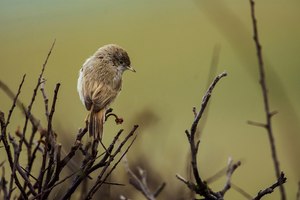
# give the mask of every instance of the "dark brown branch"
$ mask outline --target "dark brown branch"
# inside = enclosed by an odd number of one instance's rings
[[[16,104],[22,111],[25,116],[29,116],[29,118],[33,127],[31,128],[33,128],[32,133],[34,134],[31,134],[29,142],[29,147],[32,145],[33,139],[37,130],[42,130],[41,124],[40,124],[39,120],[38,120],[34,117],[32,113],[29,115],[26,107],[25,106],[23,102],[18,99],[17,98]],[[16,95],[7,85],[0,80],[0,88],[9,96],[7,97],[11,98],[13,102]],[[32,149],[28,148],[28,155],[30,155],[30,150]]]
[[[32,98],[27,110],[25,122],[23,129],[22,136],[23,136],[19,143],[20,152],[22,149],[22,145],[24,141],[26,131],[29,117],[31,114],[31,110],[34,102],[37,95],[38,87],[39,89],[41,82],[42,84],[42,77],[45,70],[46,65],[54,47],[55,43],[56,40],[54,40],[51,47],[42,66],[42,70],[41,71],[36,85],[33,91],[33,93]],[[17,159],[17,161],[19,157],[18,155]]]
[[[51,110],[48,117],[48,128],[45,141],[45,149],[43,153],[42,166],[41,164],[40,174],[38,179],[39,183],[39,187],[38,192],[40,193],[46,188],[48,183],[49,183],[51,175],[54,172],[52,171],[53,167],[54,157],[53,157],[55,146],[56,141],[55,138],[52,128],[52,120],[55,110],[56,103],[57,99],[58,92],[60,87],[60,83],[57,83],[54,92],[53,101],[52,103]],[[46,171],[45,169],[48,152],[50,158],[49,160],[47,173],[46,178],[46,180],[43,187],[43,183],[44,175]]]
[[[227,74],[226,72],[223,72],[215,78],[205,94],[202,100],[201,106],[200,110],[195,118],[195,119],[192,125],[190,131],[192,136],[193,135],[194,135],[196,131],[200,118],[201,120],[202,114],[203,114],[207,104],[211,96],[211,94],[214,88],[220,79],[228,75]]]
[[[264,62],[263,63],[262,47],[260,43],[257,25],[257,20],[255,14],[255,1],[253,0],[249,0],[251,9],[251,16],[253,28],[253,39],[255,44],[258,62],[260,79],[259,84],[260,82],[262,92],[264,105],[266,121],[266,127],[268,134],[272,157],[275,170],[276,177],[279,179],[281,175],[281,172],[279,164],[279,160],[277,155],[274,136],[272,128],[272,123],[271,119],[274,114],[270,110],[270,105],[269,101],[267,85],[266,80]],[[286,199],[285,189],[282,183],[280,186],[281,199],[284,200]]]
[[[88,125],[86,122],[86,126],[84,129],[80,129],[78,134],[77,135],[76,140],[74,144],[71,148],[70,152],[61,160],[60,158],[56,158],[56,161],[57,163],[55,171],[51,179],[51,180],[48,181],[47,186],[40,194],[44,196],[42,197],[45,197],[49,195],[52,189],[58,185],[57,183],[61,184],[63,182],[67,179],[74,175],[75,174],[79,172],[77,171],[68,176],[61,182],[62,181],[56,182],[60,179],[59,178],[61,172],[69,161],[72,159],[76,152],[82,144],[81,145],[81,140],[82,138],[88,130],[87,125]],[[57,156],[60,156],[60,152],[59,153],[58,151]]]
[[[203,196],[208,199],[216,199],[220,198],[220,195],[212,191],[207,185],[201,178],[198,170],[197,161],[197,154],[200,141],[195,141],[195,136],[198,124],[203,114],[211,96],[211,94],[216,85],[220,79],[228,75],[225,71],[215,78],[205,94],[202,99],[202,101],[200,109],[195,118],[190,129],[190,131],[186,130],[185,132],[187,136],[190,145],[191,151],[191,162],[193,174],[194,178],[195,178],[196,184],[190,182],[178,175],[176,175],[177,178],[183,182],[193,191],[202,196]],[[195,112],[195,109],[193,109],[193,112]]]
[[[51,131],[52,133],[52,121],[55,110],[55,108],[57,100],[58,92],[60,87],[60,83],[57,83],[54,91],[54,95],[52,105],[51,110],[49,114],[48,131],[48,135]]]
[[[45,114],[47,118],[48,121],[49,115],[49,109],[48,104],[49,100],[46,94],[45,88],[45,84],[46,80],[44,79],[42,79],[40,89],[44,100],[45,110]]]
[[[113,159],[115,152],[113,155],[112,153],[114,146],[119,137],[123,131],[122,128],[116,135],[105,153],[103,157],[99,162],[94,165],[93,165],[96,159],[97,159],[97,155],[91,155],[87,154],[82,162],[82,164],[80,168],[80,173],[77,173],[77,175],[70,186],[62,197],[61,199],[69,199],[74,192],[83,180],[90,176],[88,175],[97,169],[101,168],[99,167],[104,167],[110,164],[109,162],[112,162],[114,158]],[[119,148],[123,146],[126,142],[133,134],[137,128],[139,126],[134,126],[134,127],[128,135],[119,146]],[[104,168],[99,173],[102,177],[108,167]],[[64,163],[69,160],[69,156],[67,156],[61,161]],[[72,149],[77,148],[79,149],[79,147],[73,146]],[[67,155],[71,155],[73,154],[69,154]]]
[[[94,191],[95,192],[104,184],[105,184],[107,179],[115,169],[117,166],[121,161],[125,155],[126,155],[133,144],[137,137],[138,136],[134,136],[134,137],[128,146],[125,150],[124,152],[116,162],[111,169],[106,175],[103,179],[104,180],[98,179],[99,180],[98,184],[96,181],[96,187]],[[92,191],[91,193],[90,192],[91,196],[92,197],[94,193]],[[89,190],[91,191],[93,190]],[[89,198],[89,195],[88,196]]]
[[[5,167],[2,166],[2,176],[0,180],[0,191],[3,191],[3,197],[5,200],[9,199],[8,196],[8,192],[7,183],[8,183],[5,177]]]
[[[200,188],[201,187],[206,187],[200,177],[197,166],[197,159],[196,155],[198,150],[198,145],[196,145],[194,140],[196,131],[199,121],[203,114],[207,104],[211,96],[212,91],[217,83],[221,78],[226,76],[227,74],[228,73],[224,72],[223,73],[217,76],[212,83],[204,96],[202,100],[201,106],[200,110],[195,118],[195,119],[190,129],[190,133],[189,136],[191,149],[192,155],[192,167],[194,176],[196,181]],[[186,132],[188,136],[188,132],[186,130]],[[199,144],[198,140],[197,143]]]
[[[1,133],[0,142],[2,139],[2,131],[5,127],[5,123],[6,125],[5,120],[4,114],[0,109],[0,121]]]
[[[81,141],[84,135],[87,133],[88,129],[88,124],[87,122],[85,128],[79,130],[78,134],[77,134],[75,142],[71,148],[68,154],[62,159],[60,163],[61,167],[64,167],[74,156],[76,152],[82,144]]]
[[[60,87],[60,83],[57,83],[54,92],[54,94],[52,103],[51,110],[48,116],[48,128],[46,137],[45,148],[47,153],[49,153],[49,157],[48,166],[50,166],[47,171],[47,173],[45,181],[43,188],[43,190],[46,188],[50,181],[51,177],[53,173],[54,162],[55,160],[54,155],[56,152],[56,164],[59,164],[60,161],[61,145],[56,143],[56,137],[52,127],[52,121],[55,110],[57,100],[58,92]],[[46,155],[48,154],[43,154]]]
[[[113,161],[116,156],[121,152],[122,148],[127,142],[134,134],[138,127],[138,125],[135,125],[128,135],[125,138],[120,144],[113,154],[111,154],[106,164],[98,176],[96,182],[89,191],[87,196],[86,199],[91,199],[96,192],[102,185],[118,164],[121,160],[126,154],[131,146],[135,140],[136,137],[133,138],[133,139],[125,151],[121,156],[119,160],[113,165],[112,169],[108,172],[106,176],[103,179],[104,174],[110,165]]]
[[[20,190],[23,197],[26,199],[26,194],[22,187],[20,182],[16,175],[15,174],[16,169],[15,162],[13,159],[11,151],[10,146],[8,143],[6,131],[9,124],[10,120],[11,117],[17,102],[19,96],[21,92],[21,89],[25,80],[26,75],[23,75],[23,77],[18,89],[18,91],[15,97],[14,98],[12,106],[10,110],[9,109],[9,114],[6,122],[4,127],[1,122],[1,126],[3,126],[1,131],[1,139],[3,142],[8,159],[10,167],[12,172],[10,180],[7,198],[11,198],[12,189],[13,187],[13,183],[15,182],[17,186]],[[3,115],[3,119],[4,121],[4,117]]]
[[[254,200],[259,200],[264,196],[273,192],[275,188],[280,187],[280,185],[283,185],[286,181],[287,180],[283,172],[282,173],[281,171],[280,176],[278,179],[276,183],[275,183],[269,187],[261,191],[259,191],[259,192],[255,198],[252,199]]]
[[[17,151],[15,154],[15,159],[13,168],[12,175],[14,175],[14,178],[17,179],[17,177],[15,173],[16,169],[18,169],[20,169],[16,167],[17,163],[19,163],[19,158],[25,138],[28,122],[29,118],[30,120],[31,111],[33,104],[37,95],[37,91],[41,83],[41,80],[47,63],[50,56],[55,43],[55,39],[49,51],[44,63],[35,88],[34,89],[31,101],[27,109],[26,115],[25,122],[23,127],[22,136],[19,142],[18,146]],[[18,185],[18,188],[22,191],[23,191],[23,187],[21,185],[21,189]],[[18,170],[20,172],[18,173],[23,173],[22,171]],[[23,196],[23,198],[28,198]]]

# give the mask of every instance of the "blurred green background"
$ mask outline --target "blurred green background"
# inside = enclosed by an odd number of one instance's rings
[[[193,119],[192,106],[199,107],[203,95],[206,89],[214,49],[220,49],[217,72],[227,71],[229,75],[219,83],[213,93],[207,120],[204,128],[198,156],[201,176],[208,178],[227,165],[228,156],[242,160],[242,166],[234,173],[232,181],[253,196],[260,190],[275,182],[275,175],[267,134],[263,129],[248,125],[246,120],[264,121],[262,97],[258,80],[258,70],[256,54],[252,37],[252,27],[248,0],[173,0],[151,1],[147,0],[55,1],[14,1],[0,0],[0,7],[0,70],[0,79],[16,92],[23,73],[27,75],[20,99],[28,105],[40,69],[52,42],[56,38],[56,44],[45,72],[46,88],[49,98],[52,98],[55,85],[58,81],[62,84],[59,94],[54,121],[54,127],[58,133],[58,139],[63,143],[67,140],[72,141],[79,127],[83,127],[87,112],[79,100],[76,88],[78,72],[83,62],[101,46],[110,43],[119,44],[127,50],[137,73],[124,73],[122,92],[112,106],[117,114],[123,117],[125,121],[121,126],[116,126],[112,120],[105,124],[105,144],[109,143],[119,128],[129,131],[134,124],[140,124],[138,139],[128,154],[129,162],[133,167],[137,164],[148,170],[149,180],[154,179],[159,182],[165,181],[167,185],[159,199],[177,199],[184,198],[185,193],[175,193],[182,190],[186,191],[185,186],[175,178],[176,172],[186,177],[186,168],[189,149],[184,130],[190,127]],[[266,65],[271,108],[279,112],[273,119],[276,144],[281,168],[286,174],[288,181],[285,185],[289,199],[295,199],[300,173],[299,168],[300,136],[299,131],[300,95],[299,91],[300,39],[299,13],[300,2],[295,0],[267,0],[257,1],[256,8],[260,38],[263,46],[263,53]],[[45,122],[43,101],[40,92],[32,113]],[[11,100],[0,90],[0,110],[7,113],[11,105]],[[9,129],[12,132],[24,123],[21,112],[17,111],[13,116],[13,120]],[[131,185],[120,188],[112,188],[119,195],[134,191]],[[231,189],[225,197],[229,199],[243,199],[242,195]],[[112,180],[127,183],[126,176],[114,174]],[[212,184],[214,190],[222,189],[224,178]],[[278,190],[264,199],[280,199]],[[129,199],[143,199],[141,195],[130,193]],[[118,174],[125,173],[121,164],[118,168]],[[5,159],[4,150],[0,149],[1,160]]]

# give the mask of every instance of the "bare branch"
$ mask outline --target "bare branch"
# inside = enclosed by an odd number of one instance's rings
[[[253,28],[253,39],[255,44],[258,62],[260,78],[259,84],[260,82],[262,92],[264,105],[266,120],[266,128],[268,133],[271,150],[276,177],[279,179],[281,175],[278,156],[276,151],[274,135],[272,129],[272,123],[271,119],[274,114],[275,113],[270,111],[270,105],[269,101],[267,85],[265,75],[265,69],[263,59],[262,51],[262,47],[259,40],[259,37],[257,25],[257,20],[255,14],[255,1],[253,0],[249,0],[251,9],[251,16]],[[285,190],[283,184],[280,184],[279,187],[280,187],[281,199],[285,200],[286,198]]]
[[[246,122],[250,125],[257,126],[258,127],[267,128],[267,125],[263,123],[251,121],[249,120]]]
[[[225,197],[224,196],[225,194],[231,187],[231,178],[234,172],[241,164],[241,162],[239,161],[235,163],[234,164],[232,158],[229,158],[228,163],[227,175],[227,179],[224,187],[220,192],[221,196]]]
[[[10,167],[12,172],[10,180],[7,198],[9,199],[11,196],[14,180],[17,186],[20,190],[23,197],[26,198],[26,194],[24,190],[23,190],[20,182],[16,175],[14,178],[13,174],[15,174],[16,167],[14,163],[16,162],[13,159],[9,144],[8,144],[6,131],[12,115],[14,109],[16,105],[16,103],[21,92],[21,89],[25,80],[26,75],[23,75],[23,77],[18,89],[18,91],[15,97],[14,98],[12,106],[10,110],[9,109],[9,114],[6,122],[4,126],[3,127],[2,121],[1,126],[2,130],[1,131],[1,139],[3,142],[8,159]],[[1,120],[4,120],[4,116],[3,114],[3,119]]]
[[[254,200],[259,200],[264,196],[273,192],[275,188],[280,187],[280,185],[284,184],[286,182],[286,178],[283,172],[281,172],[280,176],[277,181],[277,182],[272,185],[269,187],[261,191],[259,191],[259,192],[255,198],[252,199]]]
[[[5,167],[2,166],[2,176],[0,180],[0,191],[3,191],[3,198],[6,199],[4,200],[9,199],[8,196],[8,192],[7,183],[8,183],[5,177]]]
[[[106,164],[99,175],[98,175],[96,183],[94,184],[88,193],[86,199],[91,199],[92,197],[95,193],[101,186],[105,182],[108,177],[116,167],[121,160],[126,154],[135,140],[136,136],[133,139],[129,145],[121,156],[119,160],[114,164],[112,168],[103,179],[104,174],[110,165],[113,161],[116,156],[120,153],[122,148],[129,139],[130,138],[132,137],[138,127],[138,125],[135,125],[128,135],[125,138],[120,144],[113,154],[111,154],[111,155],[106,163]]]
[[[46,94],[45,88],[45,84],[46,80],[43,78],[42,77],[40,89],[44,100],[45,110],[45,114],[47,118],[48,121],[49,115],[49,109],[48,104],[49,100]]]
[[[187,185],[187,186],[190,190],[195,191],[197,190],[197,187],[194,183],[190,182],[181,176],[182,175],[176,174],[176,178],[182,182]]]
[[[197,161],[197,156],[198,148],[200,141],[195,141],[195,136],[198,124],[203,114],[211,96],[213,90],[220,79],[228,75],[225,71],[215,78],[206,92],[202,99],[201,107],[200,108],[198,113],[197,113],[190,129],[190,131],[186,130],[185,132],[187,136],[190,145],[191,153],[191,162],[193,174],[194,178],[195,178],[196,184],[190,182],[185,180],[185,179],[178,175],[176,177],[183,182],[193,191],[202,196],[203,196],[208,199],[216,199],[220,198],[220,194],[213,192],[201,178],[198,170]]]

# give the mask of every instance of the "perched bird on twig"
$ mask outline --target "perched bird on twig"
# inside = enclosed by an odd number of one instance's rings
[[[101,143],[103,132],[103,126],[105,119],[105,114],[108,107],[114,100],[117,96],[121,90],[122,84],[122,75],[124,71],[129,70],[136,72],[131,66],[130,58],[125,50],[119,46],[114,44],[110,44],[104,46],[100,48],[89,58],[85,62],[80,70],[79,75],[77,87],[80,98],[83,103],[88,111],[90,111],[88,118],[89,118],[89,130],[90,136],[96,141],[100,141]]]

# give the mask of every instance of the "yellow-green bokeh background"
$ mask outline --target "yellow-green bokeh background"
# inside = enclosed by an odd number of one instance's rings
[[[56,44],[45,72],[47,94],[51,100],[56,82],[60,82],[61,86],[54,119],[54,128],[59,132],[66,134],[71,142],[79,127],[82,127],[86,112],[78,97],[76,89],[78,71],[85,59],[99,47],[108,43],[116,43],[122,46],[128,51],[137,73],[124,73],[123,91],[113,105],[114,110],[126,120],[122,126],[128,132],[134,123],[140,125],[139,136],[128,156],[130,163],[135,163],[137,158],[144,158],[156,179],[167,182],[167,186],[160,199],[168,199],[167,194],[184,187],[175,177],[176,172],[186,177],[185,169],[187,162],[188,145],[184,132],[190,125],[193,119],[192,106],[199,106],[206,87],[213,50],[217,44],[221,48],[218,65],[218,73],[226,70],[229,75],[221,81],[214,91],[207,121],[201,142],[198,156],[201,176],[207,178],[225,166],[230,155],[235,159],[241,159],[243,163],[233,176],[233,182],[253,195],[261,189],[273,183],[275,179],[266,130],[247,125],[246,120],[264,121],[264,116],[261,91],[258,82],[258,73],[257,60],[252,35],[249,4],[248,0],[167,0],[157,1],[143,0],[55,1],[14,1],[0,0],[0,78],[16,92],[23,73],[28,74],[20,97],[23,102],[28,104],[40,70],[52,41],[56,38]],[[300,17],[300,2],[295,0],[266,0],[257,2],[256,7],[260,37],[267,69],[267,79],[271,104],[271,108],[280,112],[274,118],[274,132],[281,168],[286,174],[288,181],[285,185],[289,199],[294,199],[300,177],[300,163],[299,159],[300,145],[299,127],[300,99],[299,87]],[[105,126],[105,142],[108,143],[119,128],[109,121]],[[33,110],[35,115],[45,121],[43,103],[40,93]],[[23,126],[22,112],[16,111],[9,129],[12,133],[18,125]],[[0,110],[8,112],[11,102],[1,90],[0,95]],[[244,197],[231,189],[226,195],[227,199],[241,199]],[[225,180],[221,179],[211,186],[216,190],[220,189]],[[264,199],[280,199],[277,191]],[[4,150],[0,149],[1,161],[5,158]],[[128,197],[134,199],[143,199],[140,195]],[[66,137],[59,134],[62,144]],[[131,190],[132,186],[126,186],[123,190]],[[120,164],[119,171],[124,170]],[[118,181],[116,175],[113,180]]]

